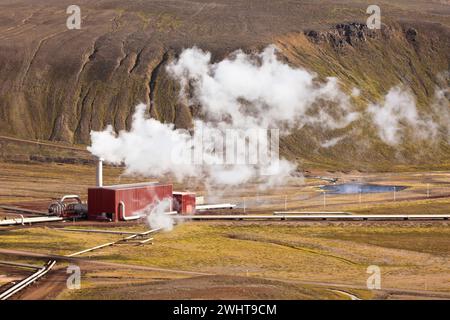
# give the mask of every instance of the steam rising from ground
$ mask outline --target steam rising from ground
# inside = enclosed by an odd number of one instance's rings
[[[145,114],[146,107],[143,103],[136,107],[132,122],[132,127],[130,131],[122,131],[116,134],[110,125],[103,131],[91,133],[92,145],[88,149],[95,155],[103,158],[107,161],[114,164],[126,164],[126,174],[137,174],[143,176],[160,176],[171,174],[180,181],[189,177],[200,179],[207,183],[213,183],[227,185],[233,185],[245,182],[257,177],[262,179],[264,184],[277,182],[280,177],[286,177],[296,166],[285,160],[281,159],[275,162],[260,163],[256,165],[244,163],[224,163],[222,155],[214,150],[217,141],[209,139],[218,135],[217,129],[212,125],[199,120],[195,122],[196,128],[192,136],[187,130],[176,129],[170,124],[163,124],[155,119],[147,118]],[[278,176],[276,180],[273,176]]]
[[[178,60],[169,64],[166,71],[181,83],[180,99],[189,105],[200,104],[204,115],[203,121],[197,118],[194,122],[194,134],[179,129],[175,130],[173,125],[164,124],[145,116],[146,106],[142,104],[137,106],[130,131],[122,131],[116,134],[111,126],[100,132],[91,132],[92,146],[88,148],[93,154],[102,157],[108,162],[125,164],[127,173],[148,176],[157,176],[172,174],[179,180],[189,177],[201,178],[207,183],[234,185],[256,179],[262,180],[263,184],[271,185],[279,183],[297,167],[283,158],[278,161],[260,161],[256,163],[238,163],[231,161],[223,161],[224,155],[220,153],[217,139],[208,139],[233,130],[241,130],[237,135],[246,139],[246,130],[255,129],[258,134],[274,128],[280,129],[282,133],[289,133],[290,129],[310,125],[332,129],[343,128],[359,117],[357,112],[352,111],[350,99],[340,88],[336,78],[328,78],[324,83],[317,80],[316,75],[303,69],[291,67],[277,59],[275,46],[269,46],[262,53],[250,55],[237,51],[232,56],[217,63],[211,63],[211,54],[194,47],[183,51]],[[192,150],[202,140],[201,163],[192,161],[192,154],[199,151]],[[260,147],[256,150],[237,150],[237,157],[250,158],[255,151],[260,156]],[[193,88],[193,98],[188,98],[187,87]],[[238,154],[247,151],[246,155]],[[273,156],[273,147],[270,151]]]
[[[297,166],[282,158],[279,162],[239,163],[224,161],[224,155],[220,151],[220,143],[214,138],[227,131],[253,129],[262,131],[274,128],[280,129],[281,134],[289,134],[293,129],[308,126],[330,130],[345,128],[364,114],[371,119],[382,141],[393,146],[402,142],[407,134],[411,134],[416,138],[423,139],[435,136],[444,127],[450,134],[450,113],[444,92],[437,91],[436,102],[431,108],[441,116],[437,119],[421,116],[417,110],[415,99],[409,91],[398,87],[392,88],[381,103],[368,104],[367,113],[356,112],[350,100],[360,95],[360,90],[354,87],[350,96],[342,91],[336,78],[328,77],[325,82],[319,81],[314,73],[301,68],[295,68],[279,60],[275,46],[269,46],[260,53],[250,55],[239,50],[218,63],[211,62],[211,54],[195,47],[184,50],[178,58],[167,66],[167,72],[181,84],[180,99],[185,105],[201,105],[202,119],[194,119],[194,133],[175,128],[170,124],[164,124],[146,116],[146,105],[138,105],[133,116],[131,129],[116,134],[111,126],[100,132],[91,132],[92,145],[88,149],[95,155],[115,164],[125,163],[126,173],[147,176],[160,176],[172,174],[179,180],[190,178],[202,180],[205,184],[234,185],[258,179],[268,186],[282,183],[284,178],[292,173]],[[322,142],[322,148],[335,147],[346,135]],[[203,141],[201,151],[193,150],[199,141]],[[201,162],[192,161],[193,153]]]
[[[447,140],[448,143],[450,143],[450,107],[449,100],[448,96],[450,96],[450,92],[449,88],[445,89],[437,88],[435,92],[434,102],[431,106],[434,114],[437,115],[435,120],[438,124]]]
[[[165,213],[170,212],[171,204],[171,199],[164,199],[155,203],[157,204],[152,204],[145,208],[141,213],[146,216],[148,223],[152,229],[162,229],[165,231],[172,231],[174,222],[171,216]]]
[[[376,125],[380,138],[386,143],[390,145],[396,145],[400,143],[408,126],[414,128],[413,134],[416,138],[423,139],[434,137],[437,133],[437,126],[430,118],[426,119],[421,118],[418,113],[415,100],[413,96],[410,92],[399,87],[394,87],[386,94],[383,105],[375,104],[368,105],[368,112],[372,115],[374,124]]]
[[[209,120],[222,123],[225,118],[234,127],[246,128],[251,127],[267,128],[272,127],[284,128],[301,127],[307,124],[313,124],[334,129],[344,127],[358,118],[358,113],[352,111],[349,97],[340,89],[337,79],[330,77],[323,83],[318,81],[315,74],[300,68],[294,68],[282,62],[277,58],[275,46],[270,46],[258,54],[251,55],[237,50],[232,56],[217,63],[211,63],[211,54],[195,47],[183,51],[178,59],[170,64],[166,70],[182,83],[181,97],[188,105],[199,104]],[[194,88],[194,95],[189,99],[186,90],[190,86]]]
[[[344,136],[340,136],[328,140],[322,143],[321,142],[321,147],[324,148],[328,148],[333,147],[337,144],[346,137]]]

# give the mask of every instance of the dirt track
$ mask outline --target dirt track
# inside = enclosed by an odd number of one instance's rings
[[[52,255],[22,251],[0,249],[0,253],[4,254],[40,258],[49,258],[74,262],[85,265],[91,265],[102,266],[106,268],[112,267],[116,268],[140,270],[158,272],[174,273],[186,275],[190,279],[204,279],[204,277],[234,277],[231,275],[222,275],[190,271],[143,266],[97,261],[86,258],[69,258],[64,256]],[[46,299],[56,297],[65,287],[65,281],[66,277],[64,269],[56,269],[45,278],[39,282],[38,286],[26,289],[23,294],[17,297],[19,299]],[[450,293],[429,291],[425,290],[413,290],[393,288],[384,288],[381,290],[377,291],[378,295],[387,297],[394,296],[406,296],[420,298],[450,299]],[[261,280],[281,282],[289,284],[305,285],[316,287],[351,289],[368,290],[363,286],[357,286],[352,284],[298,280],[288,280],[276,278],[250,277],[256,280]],[[161,299],[161,297],[154,295],[154,299]]]
[[[58,268],[53,270],[47,275],[36,283],[25,289],[18,294],[12,297],[13,300],[34,300],[51,299],[56,297],[60,292],[66,288],[66,282],[67,276],[64,268]]]

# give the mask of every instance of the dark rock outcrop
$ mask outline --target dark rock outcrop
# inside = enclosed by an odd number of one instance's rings
[[[366,24],[355,22],[350,23],[343,23],[335,25],[334,27],[326,31],[320,31],[310,30],[305,32],[305,34],[314,44],[328,43],[333,47],[337,49],[346,47],[347,46],[355,46],[361,43],[366,42],[368,38],[389,37],[392,31],[390,27],[383,24],[381,30],[377,30],[369,29]]]
[[[416,29],[414,28],[408,28],[405,33],[406,39],[411,42],[416,42],[417,40],[418,33]]]

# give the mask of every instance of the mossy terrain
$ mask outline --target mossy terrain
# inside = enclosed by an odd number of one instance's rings
[[[152,298],[152,292],[164,293],[168,280],[176,280],[170,288],[177,287],[177,281],[186,294],[196,292],[191,287],[202,283],[206,286],[225,288],[234,291],[240,281],[243,286],[242,296],[253,296],[244,290],[248,286],[273,288],[274,292],[285,292],[279,298],[337,298],[334,294],[324,291],[323,285],[329,289],[343,283],[349,286],[349,292],[368,298],[374,297],[364,289],[367,277],[366,270],[369,265],[377,265],[382,269],[383,288],[415,290],[422,290],[425,282],[428,290],[448,292],[448,285],[443,280],[447,272],[449,255],[448,225],[440,223],[419,223],[399,225],[379,222],[333,223],[326,224],[311,223],[193,222],[186,222],[175,227],[173,231],[154,234],[154,245],[138,246],[132,243],[117,245],[89,253],[89,260],[124,264],[124,270],[118,264],[113,268],[105,265],[100,269],[84,266],[84,290],[64,294],[61,298],[82,299],[92,297],[103,298],[128,297],[132,296]],[[81,239],[79,234],[38,227],[2,232],[2,248],[13,248],[19,250],[65,254],[110,241],[119,236],[95,234],[87,234]],[[207,275],[183,280],[184,276],[157,271],[145,274],[141,271],[130,274],[125,265],[136,265],[206,273],[215,275],[216,283]],[[258,288],[254,298],[270,297],[275,293],[259,292]],[[141,231],[142,227],[127,227],[128,231]]]
[[[413,30],[410,24],[400,24],[392,22],[378,33],[365,32],[365,38],[359,39],[355,34],[341,41],[325,39],[330,34],[324,33],[303,34],[295,33],[279,38],[277,43],[289,63],[315,71],[322,78],[333,76],[341,80],[342,86],[350,93],[352,88],[359,88],[361,92],[360,96],[352,99],[362,113],[369,102],[381,101],[390,88],[400,85],[411,90],[416,97],[419,114],[432,114],[431,106],[436,88],[444,88],[449,85],[440,78],[449,68],[449,57],[448,52],[449,40],[447,31],[435,25],[429,24],[422,24],[414,40],[407,38],[408,30]],[[446,142],[432,141],[419,141],[408,135],[400,145],[390,146],[379,139],[367,116],[359,120],[346,130],[333,133],[322,132],[312,128],[305,128],[284,139],[282,149],[287,157],[303,160],[306,165],[327,168],[374,170],[402,170],[401,166],[408,167],[415,166],[431,170],[435,168],[448,169],[450,147]],[[348,135],[334,147],[321,148],[319,143],[334,136]],[[447,136],[440,136],[445,140]]]
[[[302,67],[317,73],[321,79],[333,75],[339,78],[345,91],[350,92],[353,87],[361,89],[361,96],[352,101],[362,112],[369,101],[379,101],[391,87],[401,84],[411,89],[417,98],[420,113],[428,114],[436,86],[449,86],[441,76],[449,71],[449,42],[448,7],[438,2],[408,1],[381,1],[383,30],[366,33],[361,39],[352,35],[342,40],[336,33],[339,25],[365,22],[368,1],[302,1],[279,4],[271,1],[252,1],[243,3],[229,0],[188,4],[179,0],[176,5],[152,1],[100,1],[82,4],[82,30],[66,30],[60,1],[29,1],[32,5],[11,4],[0,1],[0,134],[29,139],[60,141],[70,144],[90,144],[90,130],[100,130],[110,123],[116,130],[129,129],[134,106],[141,102],[149,104],[149,115],[163,122],[174,123],[178,129],[192,126],[193,110],[178,101],[178,85],[165,73],[165,66],[185,48],[195,46],[211,51],[215,62],[237,49],[249,52],[260,50],[271,43],[280,47],[280,58],[295,67]],[[401,165],[445,169],[449,167],[450,149],[447,142],[420,142],[409,140],[394,148],[383,143],[377,136],[375,130],[364,118],[345,131],[331,133],[306,126],[281,140],[281,154],[304,167],[373,170],[393,170]],[[321,148],[320,143],[343,133],[348,136],[333,148]],[[321,41],[321,35],[333,35],[337,41]],[[1,150],[9,154],[16,152],[7,145]]]

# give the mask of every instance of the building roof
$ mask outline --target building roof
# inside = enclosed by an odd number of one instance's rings
[[[195,192],[186,192],[176,191],[171,192],[175,195],[195,195]]]
[[[150,182],[144,182],[142,183],[124,184],[107,186],[99,187],[93,187],[95,188],[104,189],[115,190],[132,189],[137,188],[141,188],[153,186],[167,186],[172,185],[168,183]]]

